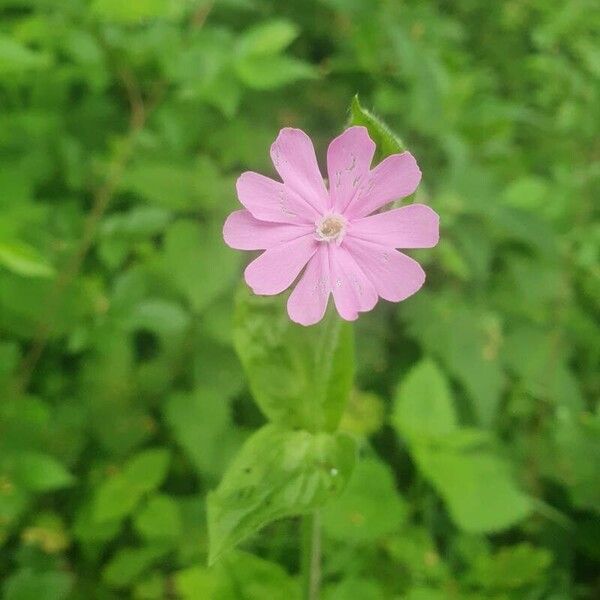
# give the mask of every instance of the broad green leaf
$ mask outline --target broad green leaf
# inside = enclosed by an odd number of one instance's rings
[[[193,566],[177,572],[174,579],[177,593],[182,600],[196,600],[202,598],[213,600],[229,600],[235,598],[281,600],[300,600],[300,588],[298,580],[291,577],[279,564],[245,552],[236,551],[229,554],[226,559],[211,568]]]
[[[517,590],[527,585],[542,581],[546,576],[547,569],[552,561],[551,553],[545,548],[537,548],[529,543],[525,542],[516,545],[503,547],[493,554],[478,554],[468,574],[468,581],[482,587],[491,593],[500,590]]]
[[[310,430],[336,430],[353,383],[354,369],[353,331],[350,324],[340,319],[334,310],[330,310],[319,324],[309,327],[303,327],[292,322],[286,312],[284,299],[280,297],[254,297],[244,286],[238,293],[234,327],[234,343],[246,374],[254,399],[270,421],[290,427],[298,427]]]
[[[31,501],[30,494],[16,485],[0,471],[0,481],[2,484],[0,487],[0,547],[5,542],[12,530],[19,522],[19,518],[25,513],[29,506]]]
[[[394,404],[393,421],[395,426],[404,436],[416,439],[433,438],[452,432],[457,429],[457,421],[452,397],[448,383],[443,373],[431,359],[425,359],[416,365],[405,377],[398,388]]]
[[[198,208],[198,197],[200,181],[191,164],[172,163],[161,161],[146,160],[139,162],[130,168],[125,175],[122,185],[124,189],[134,192],[145,200],[160,207],[171,209],[189,209],[193,210]]]
[[[132,548],[124,547],[117,552],[108,563],[104,569],[102,575],[104,580],[112,587],[118,588],[127,587],[133,583],[140,575],[154,564],[168,552],[169,548],[158,545],[136,548]]]
[[[54,570],[48,570],[38,571],[29,566],[26,566],[14,572],[4,583],[2,588],[3,592],[2,596],[3,600],[38,600],[43,598],[45,600],[66,600],[69,598],[72,585],[72,576],[68,573],[64,571]]]
[[[98,522],[118,520],[131,513],[145,495],[159,487],[166,475],[170,459],[169,452],[164,449],[150,449],[139,453],[128,461],[124,466],[121,471],[104,481],[97,490],[94,500],[93,519]]]
[[[293,22],[282,19],[266,21],[245,31],[238,39],[236,50],[238,54],[243,56],[254,55],[270,55],[275,54],[285,49],[298,35],[298,28]]]
[[[352,440],[343,434],[311,433],[302,430],[296,431],[285,430],[273,425],[266,425],[248,439],[226,472],[218,488],[208,495],[208,520],[211,562],[270,522],[283,517],[302,514],[322,505],[342,491],[353,469],[356,449]]]
[[[454,522],[465,531],[475,533],[491,533],[500,531],[516,524],[531,513],[533,506],[531,500],[517,486],[507,464],[487,450],[476,449],[471,451],[453,451],[440,444],[435,446],[418,446],[414,448],[414,455],[420,470],[442,497]]]
[[[378,162],[382,159],[392,154],[402,153],[406,149],[402,141],[390,130],[386,124],[361,105],[357,94],[353,99],[350,107],[349,126],[362,126],[366,127],[377,148],[375,161]]]
[[[228,438],[228,427],[231,428],[228,401],[216,392],[208,389],[197,389],[191,394],[178,393],[168,397],[164,407],[164,417],[172,431],[175,439],[200,473],[219,474],[229,453],[222,445]]]
[[[324,591],[324,600],[387,600],[388,597],[381,582],[376,579],[359,578],[355,576],[351,576],[332,586],[327,587]]]
[[[404,501],[397,492],[392,472],[385,464],[375,459],[359,460],[345,491],[322,510],[324,531],[330,536],[343,542],[368,542],[376,540],[398,529],[406,519],[407,508]]]
[[[26,277],[43,277],[45,278],[54,276],[54,269],[50,264],[36,249],[29,245],[18,241],[0,241],[0,265],[19,275]]]
[[[546,459],[545,470],[550,477],[563,483],[566,487],[574,505],[583,509],[590,509],[600,513],[600,479],[599,475],[600,455],[600,413],[592,414],[583,412],[577,417],[562,409],[558,414],[553,427],[553,450]]]
[[[17,456],[15,467],[15,478],[23,488],[36,492],[46,492],[72,485],[75,481],[73,475],[58,461],[52,456],[37,452],[27,452]]]
[[[47,55],[23,45],[17,40],[0,33],[0,76],[24,72],[32,70],[37,70],[49,67],[51,63],[50,57]]]
[[[316,70],[311,64],[292,57],[276,55],[259,55],[243,57],[236,62],[236,72],[240,80],[248,87],[258,90],[270,90],[279,88],[297,81],[316,78],[318,74]]]
[[[421,343],[430,355],[436,357],[447,372],[460,381],[469,395],[475,416],[481,425],[490,427],[495,416],[505,380],[499,357],[502,341],[501,332],[496,318],[479,307],[467,303],[461,298],[452,293],[433,295],[423,291],[401,310],[410,334]]]
[[[222,241],[222,223],[214,221],[207,224],[186,220],[179,220],[171,225],[166,232],[164,243],[163,265],[166,276],[170,278],[179,291],[188,301],[195,312],[200,312],[233,283],[241,257],[239,253],[232,252]]]
[[[187,0],[133,0],[129,2],[123,2],[119,0],[94,0],[91,6],[91,10],[93,14],[103,20],[119,23],[129,24],[148,19],[161,18],[178,18],[184,11],[188,2]]]
[[[183,600],[195,600],[198,598],[215,598],[215,593],[218,583],[218,575],[215,570],[200,566],[192,566],[176,572],[174,575],[174,583],[175,589],[179,597]]]
[[[246,552],[236,551],[223,560],[220,566],[220,583],[215,595],[215,600],[228,600],[234,598],[281,600],[300,600],[301,596],[300,587],[298,580],[290,576],[280,564],[259,557]]]
[[[137,532],[145,539],[149,541],[156,540],[168,540],[178,537],[182,532],[182,523],[178,505],[171,497],[164,495],[151,496],[147,502],[134,517],[134,526]]]
[[[143,329],[155,332],[159,335],[168,338],[174,336],[182,336],[189,325],[190,321],[189,314],[177,303],[157,298],[148,298],[137,305],[133,310],[127,320],[127,326],[133,330],[138,329]]]

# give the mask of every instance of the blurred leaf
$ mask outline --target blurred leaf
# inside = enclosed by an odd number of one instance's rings
[[[134,521],[134,526],[137,532],[147,541],[158,540],[165,540],[175,538],[182,533],[182,522],[177,503],[171,497],[164,495],[156,495],[149,498],[147,502],[135,516]]]
[[[206,307],[222,292],[232,284],[240,261],[240,255],[231,251],[222,241],[221,224],[216,222],[208,224],[198,224],[190,220],[180,220],[170,226],[165,234],[163,264],[166,273],[188,301],[195,312],[200,312]],[[213,267],[219,265],[218,269]]]
[[[500,531],[514,525],[531,513],[533,507],[529,497],[522,493],[514,482],[507,465],[488,451],[477,450],[468,452],[452,451],[442,445],[438,447],[417,446],[414,451],[419,467],[444,500],[451,515],[456,524],[466,531],[476,533],[488,533]]]
[[[505,381],[499,358],[502,342],[501,330],[493,314],[488,314],[478,307],[466,304],[464,300],[450,293],[433,295],[424,291],[404,306],[402,315],[406,320],[409,333],[423,345],[427,352],[436,357],[449,373],[460,381],[468,393],[472,403],[474,415],[483,426],[491,426]]]
[[[492,591],[518,589],[542,580],[551,562],[551,556],[548,550],[544,548],[537,548],[528,543],[522,543],[517,545],[502,548],[492,555],[479,555],[472,566],[468,576],[470,582],[475,583],[485,589]]]
[[[256,55],[275,54],[285,49],[298,35],[298,28],[293,22],[281,19],[263,22],[247,30],[238,38],[236,50],[240,55]]]
[[[311,64],[292,57],[274,55],[252,55],[239,59],[236,63],[236,72],[241,81],[249,87],[258,90],[272,90],[298,81],[316,78],[318,73]]]
[[[133,548],[125,547],[119,550],[111,559],[103,570],[103,578],[111,587],[120,588],[130,586],[140,575],[154,564],[168,552],[168,548],[166,549],[160,546],[147,546],[149,547]]]
[[[198,566],[192,566],[176,572],[174,579],[175,588],[179,597],[183,600],[194,600],[198,598],[215,598],[215,590],[218,582],[217,575],[214,569],[210,569]]]
[[[198,389],[192,394],[175,394],[169,397],[164,407],[165,420],[170,427],[177,442],[184,450],[198,471],[202,473],[217,474],[221,472],[225,461],[229,456],[222,444],[227,438],[228,430],[231,426],[228,402],[214,391]]]
[[[363,543],[376,540],[398,529],[405,521],[407,509],[405,503],[397,492],[392,472],[384,463],[374,459],[364,459],[359,461],[344,492],[323,509],[322,514],[324,531],[333,538],[345,542]]]
[[[130,2],[121,2],[118,0],[93,0],[91,8],[93,14],[101,19],[112,22],[129,24],[148,19],[159,18],[176,18],[182,14],[188,2],[185,0],[137,0]]]
[[[31,49],[14,39],[3,34],[0,34],[0,76],[23,72],[30,70],[36,70],[50,66],[49,56],[37,51]]]
[[[457,426],[457,421],[452,398],[448,384],[443,374],[434,362],[429,359],[425,359],[412,368],[399,385],[394,404],[393,422],[399,432],[407,437],[419,440],[438,437],[456,430]]]
[[[600,513],[600,478],[598,477],[600,460],[600,414],[581,413],[578,418],[563,408],[558,413],[552,434],[552,448],[547,456],[545,469],[550,477],[565,484],[574,504],[583,509],[590,509]]]
[[[159,487],[166,475],[170,459],[169,452],[165,449],[158,448],[143,451],[133,457],[123,466],[122,470],[104,481],[97,489],[94,500],[94,520],[98,522],[111,521],[122,518],[132,512],[141,500],[143,496]]]
[[[269,598],[269,600],[301,600],[300,587],[297,580],[292,578],[280,565],[245,552],[236,551],[230,554],[222,563],[220,567],[220,584],[215,596],[215,600],[228,600],[236,597],[249,598]]]
[[[338,424],[353,382],[354,370],[354,351],[352,326],[330,310],[319,324],[309,327],[303,327],[292,322],[286,312],[282,298],[274,298],[253,296],[243,287],[238,292],[234,329],[235,346],[247,376],[254,399],[267,417],[273,422],[290,427],[301,427],[312,431],[321,430],[334,430]]]
[[[59,571],[36,571],[29,567],[25,567],[18,570],[9,578],[5,582],[3,588],[3,600],[38,600],[42,598],[45,600],[66,600],[69,596],[71,585],[71,576],[67,573]]]
[[[354,600],[358,598],[362,600],[386,600],[386,593],[382,585],[375,579],[363,579],[352,576],[333,586],[327,587],[324,594],[324,600]]]
[[[36,249],[22,242],[12,241],[0,241],[0,265],[12,271],[17,274],[27,277],[50,277],[54,275],[54,269]]]
[[[376,145],[376,153],[375,162],[379,162],[384,158],[392,154],[401,153],[405,150],[404,144],[388,127],[384,122],[379,119],[366,109],[362,107],[359,101],[358,95],[355,95],[350,106],[349,126],[363,126],[367,128],[369,135]]]
[[[273,425],[266,425],[248,439],[225,474],[218,488],[208,495],[208,517],[211,563],[236,545],[271,521],[287,516],[302,514],[320,506],[343,490],[353,469],[355,458],[355,446],[351,439],[341,434],[333,434],[283,430]]]
[[[26,489],[36,492],[46,492],[72,485],[76,479],[68,472],[64,466],[53,457],[49,455],[35,452],[27,452],[17,456],[16,462],[15,477],[20,484]]]

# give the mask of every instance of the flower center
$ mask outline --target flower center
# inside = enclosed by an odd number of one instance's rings
[[[316,224],[316,228],[315,237],[319,240],[329,242],[335,241],[338,245],[342,242],[346,229],[346,220],[342,215],[336,214],[329,214],[322,217]]]

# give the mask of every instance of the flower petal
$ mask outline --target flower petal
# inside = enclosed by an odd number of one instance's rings
[[[258,220],[247,210],[241,210],[231,213],[225,222],[223,229],[223,236],[226,244],[235,249],[244,250],[259,250],[271,248],[277,245],[311,233],[314,228],[310,225],[301,225],[282,223],[275,223]]]
[[[369,176],[361,187],[361,191],[346,209],[345,215],[351,218],[360,218],[368,215],[390,202],[410,195],[415,191],[421,179],[421,172],[414,157],[408,152],[391,155],[386,158],[370,172]]]
[[[316,211],[293,191],[283,184],[260,174],[248,171],[243,173],[238,179],[236,185],[239,200],[250,212],[256,218],[264,221],[286,223],[313,223],[318,216]]]
[[[370,311],[376,304],[378,300],[378,295],[376,289],[345,247],[330,245],[330,260],[332,275],[332,290],[335,303],[338,312],[343,319],[351,321],[358,317],[358,312]]]
[[[285,128],[280,131],[276,140],[271,147],[271,157],[274,165],[286,186],[298,195],[322,215],[329,207],[329,197],[321,174],[318,165],[313,145],[309,137],[301,129]]]
[[[413,204],[352,221],[348,228],[347,234],[356,237],[378,243],[388,247],[399,248],[429,248],[435,246],[439,239],[439,215],[428,206],[421,204]]]
[[[378,293],[384,299],[395,302],[403,300],[418,291],[425,281],[425,274],[422,268],[416,261],[392,248],[385,247],[375,243],[355,238],[346,237],[343,243],[366,275],[370,279]]]
[[[317,249],[318,244],[313,235],[309,234],[281,244],[267,250],[248,265],[244,273],[246,282],[257,295],[272,295],[280,293],[290,286]]]
[[[366,128],[361,126],[355,126],[346,130],[330,143],[327,154],[327,161],[330,196],[333,210],[340,212],[349,204],[360,187],[360,183],[368,177],[371,163],[375,152],[375,144],[369,136]]]
[[[326,244],[320,244],[316,252],[310,260],[302,276],[290,296],[287,305],[288,313],[292,321],[306,326],[314,324],[320,321],[325,313],[331,289],[330,280],[329,258]]]

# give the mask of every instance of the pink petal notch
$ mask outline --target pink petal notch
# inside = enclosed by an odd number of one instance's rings
[[[355,220],[352,224],[351,235],[366,240],[379,243],[388,247],[405,249],[416,248],[430,248],[435,246],[439,239],[439,217],[435,211],[423,204],[414,204]]]
[[[308,204],[318,211],[325,211],[329,206],[329,198],[318,165],[313,145],[307,134],[298,129],[283,128],[271,148],[271,158],[276,169],[285,184]]]
[[[288,313],[293,322],[306,326],[320,322],[326,311],[330,296],[340,317],[351,322],[361,313],[372,310],[380,298],[393,302],[402,301],[417,292],[425,282],[425,273],[418,263],[397,249],[432,248],[439,241],[439,217],[435,211],[423,204],[412,204],[384,212],[376,212],[390,202],[411,195],[420,183],[421,173],[414,157],[408,152],[390,155],[372,169],[375,146],[365,127],[357,126],[346,130],[329,144],[327,155],[328,190],[319,169],[313,145],[309,137],[299,129],[283,128],[271,148],[271,157],[282,182],[251,172],[243,173],[237,181],[238,196],[244,208],[229,215],[223,227],[224,240],[232,249],[264,251],[245,269],[245,280],[256,295],[276,295],[296,284],[287,302]]]
[[[332,208],[337,211],[343,211],[353,199],[360,187],[369,175],[370,166],[375,152],[375,143],[370,139],[366,127],[356,126],[348,129],[330,143],[327,154],[327,163],[330,193]]]
[[[306,326],[318,323],[324,316],[331,290],[328,250],[326,246],[321,245],[311,259],[298,283],[289,297],[287,305],[289,315],[292,321]]]

